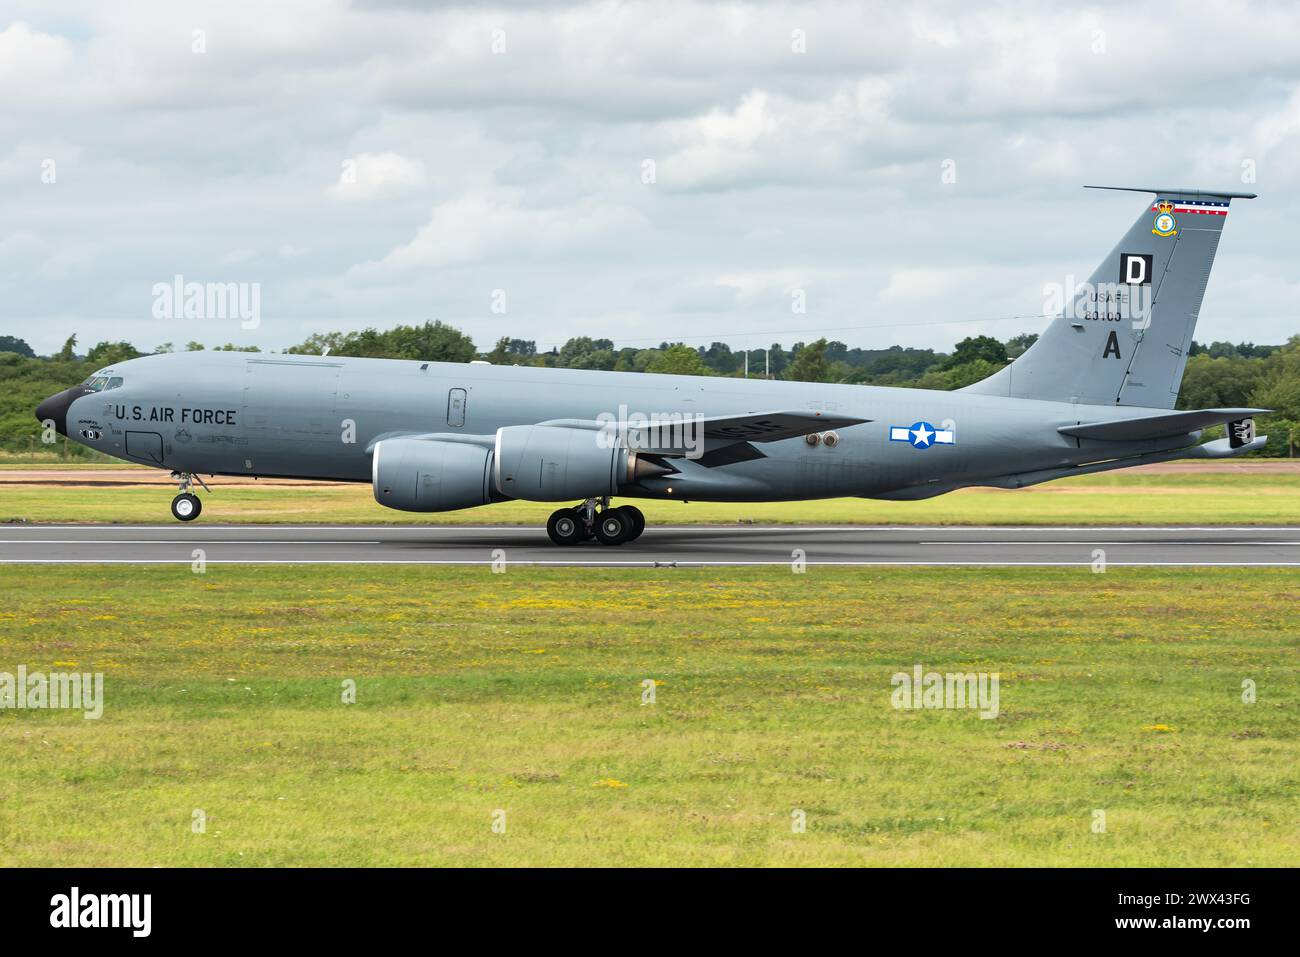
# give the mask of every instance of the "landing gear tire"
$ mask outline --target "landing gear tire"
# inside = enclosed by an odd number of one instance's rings
[[[630,518],[631,526],[628,536],[623,541],[630,542],[639,538],[644,531],[646,526],[646,521],[644,515],[641,510],[633,506],[625,505],[618,509]]]
[[[603,544],[613,546],[622,544],[629,539],[635,526],[635,519],[626,512],[623,507],[611,509],[606,509],[598,515],[594,528],[595,537]]]
[[[171,509],[173,516],[178,520],[184,522],[192,521],[198,517],[202,508],[200,499],[194,494],[186,492],[178,495],[172,500]]]
[[[547,533],[554,544],[563,546],[577,544],[585,540],[587,536],[587,530],[580,516],[575,509],[568,508],[558,510],[551,515],[547,523]]]

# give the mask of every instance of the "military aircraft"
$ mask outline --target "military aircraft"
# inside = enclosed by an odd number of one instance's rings
[[[612,546],[638,538],[646,524],[640,509],[610,499],[754,502],[842,497],[917,501],[969,486],[1020,488],[1060,478],[1165,461],[1236,456],[1262,447],[1251,407],[1173,411],[1206,284],[1231,201],[1256,194],[1177,188],[1098,187],[1152,194],[1131,227],[1083,285],[1064,294],[1062,312],[1023,356],[981,382],[952,392],[740,378],[700,377],[324,356],[203,352],[152,355],[115,364],[41,403],[35,416],[60,434],[114,457],[171,471],[181,487],[171,506],[176,520],[192,521],[202,508],[192,486],[204,474],[371,482],[378,504],[412,512],[442,512],[510,500],[570,503],[551,514],[546,531],[558,546],[594,538]],[[1203,429],[1226,424],[1226,437],[1198,444]]]

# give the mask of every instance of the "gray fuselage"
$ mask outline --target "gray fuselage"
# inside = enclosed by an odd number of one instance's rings
[[[721,416],[787,410],[809,410],[870,420],[841,429],[833,448],[801,437],[762,444],[762,458],[711,467],[680,459],[680,474],[647,480],[620,494],[658,498],[673,486],[672,498],[714,501],[800,500],[840,496],[922,498],[996,478],[1186,447],[1196,435],[1137,442],[1108,443],[1060,435],[1057,427],[1125,418],[1160,411],[901,388],[378,359],[212,352],[152,355],[123,362],[96,374],[122,380],[115,387],[74,398],[66,410],[66,431],[73,440],[125,460],[184,473],[295,477],[361,482],[371,481],[371,448],[377,439],[434,432],[492,436],[498,428],[557,420],[589,420],[626,413]],[[950,442],[919,447],[893,431],[923,422],[944,431]]]

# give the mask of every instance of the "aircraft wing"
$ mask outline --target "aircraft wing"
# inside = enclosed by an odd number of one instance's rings
[[[765,443],[865,423],[871,420],[813,411],[779,411],[774,412],[704,418],[703,424],[705,438],[716,444],[745,441]]]
[[[872,420],[807,410],[794,410],[724,416],[706,417],[700,423],[706,450],[714,450],[743,443],[766,443],[865,423]],[[646,430],[648,434],[640,434],[641,426],[628,423],[629,442],[636,450],[671,455],[682,451],[674,444],[681,441],[681,424],[674,429],[666,421],[657,429]],[[495,444],[495,433],[486,435],[439,432],[420,433],[392,432],[376,436],[367,447],[368,452],[382,439],[399,438],[472,444],[490,448]],[[616,423],[579,419],[559,419],[534,423],[543,426],[592,430],[616,427]],[[719,464],[763,455],[734,452],[717,459]],[[653,437],[670,441],[661,444],[645,440]],[[694,421],[683,415],[687,422],[694,426]]]
[[[1058,428],[1059,433],[1073,437],[1109,441],[1133,441],[1178,436],[1213,426],[1250,418],[1270,410],[1242,408],[1238,409],[1212,409],[1177,412],[1109,421],[1077,424]]]
[[[782,411],[706,417],[699,421],[705,437],[712,444],[725,444],[735,442],[771,442],[868,422],[872,420],[805,410]],[[617,423],[575,419],[558,419],[535,423],[541,425],[595,430],[605,428],[617,427]],[[645,427],[646,423],[628,422],[629,432]],[[659,427],[665,431],[670,427],[666,419]],[[693,424],[692,420],[684,413],[682,417]]]
[[[696,451],[704,453],[695,460],[709,468],[766,457],[753,443],[767,443],[865,423],[871,420],[810,410],[783,410],[779,411],[706,417],[696,421],[684,412],[674,425],[667,421],[653,422],[625,422],[621,431],[632,450],[669,459],[681,457],[689,453],[685,435],[689,434]],[[619,428],[619,423],[574,419],[542,421],[539,425],[593,430]],[[684,434],[683,420],[689,432]]]

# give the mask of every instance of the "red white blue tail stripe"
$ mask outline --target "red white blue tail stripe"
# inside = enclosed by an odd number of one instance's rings
[[[1159,212],[1159,203],[1171,203],[1173,207],[1172,212],[1176,214],[1197,214],[1227,217],[1229,201],[1225,200],[1160,200],[1151,206],[1151,212]]]

